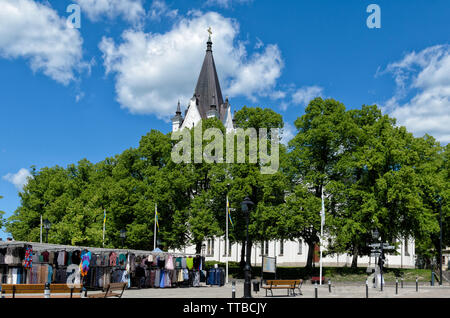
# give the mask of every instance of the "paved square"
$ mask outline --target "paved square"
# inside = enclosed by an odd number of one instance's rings
[[[184,288],[143,289],[130,289],[125,291],[123,297],[126,298],[232,298],[232,285],[229,283],[222,287],[214,286],[207,286]],[[389,284],[385,286],[383,292],[378,289],[369,287],[369,298],[450,298],[450,285],[438,286],[430,287],[432,286],[419,285],[419,290],[417,293],[414,282],[408,284],[404,284],[404,288],[398,287],[398,295],[395,294],[395,284]],[[328,285],[318,286],[318,298],[366,298],[366,293],[365,284],[347,284],[341,283],[336,285],[332,285],[332,292],[329,293]],[[289,298],[294,299],[311,298],[315,298],[315,286],[310,283],[305,283],[302,287],[302,291],[303,295],[291,296]],[[236,285],[236,298],[243,298],[243,281],[238,281]],[[274,290],[274,297],[266,297],[269,298],[287,298],[287,290]],[[261,289],[257,294],[252,290],[252,296],[255,298],[266,298],[265,291]]]

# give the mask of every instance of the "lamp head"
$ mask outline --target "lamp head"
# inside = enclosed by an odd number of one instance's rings
[[[51,222],[47,219],[46,218],[43,222],[44,229],[46,230],[50,230],[51,226]]]
[[[252,207],[254,204],[247,195],[244,200],[241,204],[242,211],[245,213],[249,213],[248,212]]]

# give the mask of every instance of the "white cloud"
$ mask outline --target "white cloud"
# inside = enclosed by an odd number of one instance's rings
[[[178,16],[178,9],[170,10],[168,6],[164,1],[158,0],[154,0],[148,13],[149,18],[152,20],[156,21],[160,21],[162,16],[163,17],[174,18]]]
[[[207,0],[206,3],[206,5],[211,6],[218,6],[224,8],[228,8],[232,7],[233,4],[243,4],[250,3],[254,0]]]
[[[127,21],[136,25],[140,24],[145,17],[145,10],[143,6],[143,0],[74,0],[79,4],[81,8],[83,13],[86,13],[88,18],[92,21],[97,21],[106,16],[107,18],[112,19],[121,16]]]
[[[259,96],[270,96],[274,90],[283,65],[280,51],[276,45],[269,45],[260,53],[247,57],[247,52],[243,43],[236,40],[239,30],[238,22],[214,12],[202,13],[194,10],[187,17],[181,18],[167,33],[145,33],[139,30],[127,30],[122,35],[122,43],[116,44],[113,39],[104,37],[99,45],[102,52],[107,73],[115,73],[117,99],[123,108],[129,109],[131,113],[155,114],[160,118],[170,118],[176,108],[176,103],[180,99],[183,105],[187,105],[188,99],[192,97],[205,53],[208,27],[212,27],[214,57],[223,93],[231,98],[238,95],[243,95],[253,99]]]
[[[3,179],[11,183],[20,191],[22,191],[24,186],[28,183],[28,178],[32,177],[31,173],[27,170],[27,169],[23,168],[16,173],[15,174],[11,173],[7,174],[8,175],[3,176]]]
[[[254,48],[257,49],[258,49],[264,46],[264,44],[261,39],[257,38],[257,41]]]
[[[43,4],[30,0],[0,0],[0,57],[11,59],[23,58],[29,61],[30,67],[34,72],[41,71],[46,75],[65,85],[75,79],[74,70],[80,70],[87,66],[82,60],[82,45],[83,41],[77,29],[67,28],[66,19],[59,16],[53,9]]]
[[[322,96],[323,88],[318,86],[305,86],[295,91],[292,95],[292,102],[295,104],[307,106],[310,101],[315,98],[318,97]]]
[[[396,90],[395,95],[386,102],[384,106],[384,110],[390,113],[391,116],[396,118],[399,125],[405,126],[417,136],[422,136],[427,133],[433,136],[441,142],[446,143],[450,142],[450,91],[450,45],[439,45],[427,48],[417,53],[413,52],[408,54],[400,61],[389,64],[385,71],[380,74],[389,73],[393,74],[396,84]]]

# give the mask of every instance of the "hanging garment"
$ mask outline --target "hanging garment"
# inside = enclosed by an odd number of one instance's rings
[[[49,264],[53,264],[54,262],[55,254],[54,252],[50,252],[49,255],[48,260]]]
[[[159,288],[160,286],[160,282],[161,270],[159,269],[158,268],[155,272],[155,277],[154,286],[155,288]]]
[[[153,259],[152,266],[157,266],[158,265],[158,261],[159,257],[157,256],[153,256]]]
[[[184,281],[188,281],[189,279],[189,273],[188,269],[183,269],[183,277]]]
[[[111,252],[109,258],[109,264],[110,266],[114,266],[116,265],[117,255],[115,252]]]
[[[186,257],[182,257],[181,261],[182,269],[186,269],[187,267]]]
[[[192,270],[194,266],[194,259],[192,257],[188,257],[186,260],[186,265],[189,270]]]
[[[147,259],[149,263],[153,263],[153,255],[152,254],[148,255],[148,258]]]
[[[169,254],[170,255],[167,255],[166,263],[165,265],[165,269],[169,270],[173,270],[174,268],[173,260],[173,256]]]
[[[130,271],[133,272],[134,272],[136,267],[135,260],[135,254],[129,254],[130,258],[129,261],[130,267]]]
[[[96,273],[95,282],[95,286],[98,287],[103,288],[103,276],[104,268],[98,267]]]
[[[145,271],[145,286],[146,288],[150,287],[150,271],[151,270],[147,269]]]
[[[48,273],[46,283],[52,283],[53,273],[53,267],[49,265],[45,265],[47,266],[47,271]]]
[[[20,251],[18,247],[7,247],[7,250],[5,256],[5,264],[11,265],[20,264],[21,264],[20,253]]]
[[[28,247],[26,248],[25,257],[23,263],[23,267],[27,269],[32,268],[32,247]]]
[[[58,266],[64,266],[65,264],[65,251],[61,251],[59,252],[58,253],[57,262]]]
[[[199,287],[200,285],[200,273],[199,271],[195,271],[194,273],[193,284],[194,287]]]
[[[159,256],[158,260],[158,264],[157,266],[162,269],[166,268],[165,267],[165,259],[163,255]]]
[[[161,270],[160,281],[160,286],[158,287],[163,288],[165,287],[165,278],[166,272],[165,270]]]
[[[183,274],[183,270],[179,269],[181,270],[178,270],[177,275],[177,281],[178,283],[182,283],[184,280]]]
[[[39,265],[38,283],[40,284],[44,284],[46,282],[48,274],[47,266],[42,264]]]
[[[111,270],[109,268],[105,268],[104,270],[103,277],[103,287],[106,287],[110,282],[111,284]]]
[[[171,283],[171,271],[166,271],[165,282],[165,287],[168,288],[172,286]]]
[[[78,250],[74,251],[72,253],[71,261],[72,259],[72,264],[79,265],[81,261],[81,257],[80,256],[81,252]]]
[[[95,266],[97,261],[97,256],[94,254],[92,254],[91,257],[90,266]]]
[[[102,264],[103,259],[103,255],[101,254],[97,256],[96,261],[96,266],[101,266]]]
[[[61,252],[54,252],[54,259],[53,263],[54,265],[58,265],[58,261],[59,253]]]
[[[4,249],[0,249],[0,264],[5,264],[4,262],[5,260],[6,248],[2,248]],[[0,283],[2,282],[1,280]]]
[[[32,262],[36,264],[40,263],[39,262],[39,255],[37,253],[33,253],[32,256]]]
[[[193,267],[195,270],[199,270],[200,264],[200,257],[198,254],[193,260]]]
[[[207,271],[203,270],[198,271],[200,272],[200,282],[206,282],[206,272]]]
[[[120,266],[125,266],[126,262],[126,255],[124,254],[120,254],[118,260]]]
[[[41,254],[43,258],[43,262],[48,263],[49,261],[49,252],[47,251],[43,251]]]
[[[65,256],[65,264],[67,265],[71,265],[72,263],[72,259],[73,253],[71,252],[67,252]],[[76,263],[75,265],[77,265]]]
[[[128,272],[125,270],[123,270],[122,273],[122,275],[120,279],[120,282],[128,282]]]
[[[156,270],[151,270],[150,273],[150,286],[148,287],[153,288],[155,284],[155,278]]]
[[[81,277],[85,277],[87,274],[89,270],[89,267],[91,259],[91,252],[84,250],[81,254],[80,269],[80,271]]]
[[[182,267],[181,261],[181,257],[176,257],[175,260],[175,268],[177,269],[181,269]]]
[[[177,271],[175,270],[171,270],[170,273],[171,273],[170,278],[171,282],[171,286],[172,286],[177,283]]]

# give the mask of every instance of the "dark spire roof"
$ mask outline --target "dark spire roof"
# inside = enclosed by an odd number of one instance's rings
[[[180,105],[180,101],[178,101],[177,109],[176,114],[172,119],[173,122],[176,121],[182,122],[183,120],[182,116],[180,115],[182,114]]]
[[[206,53],[201,71],[198,79],[197,84],[194,95],[198,100],[198,109],[202,118],[207,118],[207,113],[210,109],[212,97],[215,95],[216,105],[219,110],[223,103],[223,99],[212,52],[212,42],[210,36],[207,43],[207,48]]]
[[[179,100],[178,102],[176,114],[177,115],[181,115],[181,111],[180,102]]]

